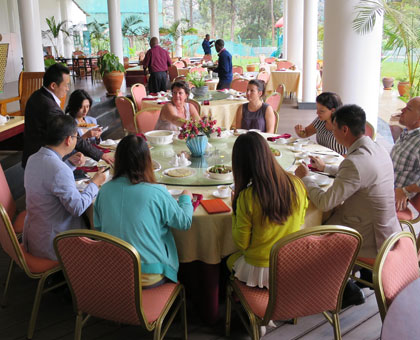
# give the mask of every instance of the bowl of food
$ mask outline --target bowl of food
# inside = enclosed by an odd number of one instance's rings
[[[223,165],[214,165],[214,166],[207,168],[207,172],[208,176],[212,179],[220,180],[224,180],[231,179],[232,177],[232,170],[231,166]]]
[[[172,143],[173,139],[173,131],[165,130],[154,130],[152,131],[146,132],[145,135],[147,139],[151,144],[156,145],[166,145]]]
[[[275,157],[281,157],[281,155],[282,155],[280,150],[270,147],[270,149],[272,153]]]

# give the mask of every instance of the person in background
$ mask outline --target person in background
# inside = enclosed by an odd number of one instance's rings
[[[148,71],[150,73],[150,77],[148,81],[148,85],[149,93],[156,93],[162,91],[166,92],[167,76],[168,67],[172,64],[168,51],[159,46],[159,42],[157,37],[152,37],[150,40],[150,49],[146,53],[143,63],[144,71]]]
[[[246,95],[248,102],[239,107],[236,114],[236,129],[257,129],[263,132],[271,133],[275,133],[276,116],[275,115],[273,109],[270,105],[263,102],[262,97],[265,92],[265,85],[263,81],[259,80],[252,80],[248,83]]]
[[[232,164],[235,187],[232,202],[232,231],[233,239],[239,250],[228,258],[227,263],[229,269],[234,271],[235,277],[252,287],[268,288],[269,282],[269,257],[272,246],[283,237],[300,229],[303,224],[308,203],[305,187],[299,178],[285,171],[275,159],[266,141],[259,133],[249,132],[238,137],[233,147],[232,156]]]
[[[116,236],[133,245],[139,253],[141,258],[142,284],[143,288],[156,286],[165,283],[168,279],[177,283],[177,274],[179,266],[176,245],[170,229],[188,230],[191,226],[193,210],[191,193],[187,190],[183,191],[177,202],[170,194],[165,187],[156,183],[151,157],[147,143],[143,138],[133,135],[128,135],[122,139],[117,148],[115,158],[115,167],[113,179],[102,187],[95,202],[94,209],[94,221],[95,229]]]
[[[223,89],[229,89],[232,81],[233,76],[232,69],[232,57],[230,53],[224,48],[224,42],[221,38],[215,41],[215,47],[218,54],[218,63],[217,67],[212,71],[218,73],[219,81],[217,88],[218,90]]]
[[[342,155],[344,155],[347,151],[345,147],[337,142],[332,131],[333,130],[332,117],[335,111],[342,106],[342,101],[338,94],[330,92],[324,92],[316,97],[317,115],[318,117],[309,125],[305,128],[299,124],[295,126],[295,132],[300,137],[309,137],[316,133],[316,139],[317,143],[333,150]]]
[[[211,55],[211,47],[213,47],[214,40],[212,41],[210,41],[210,35],[206,33],[205,38],[202,43],[202,47],[205,55]]]
[[[167,130],[178,131],[185,121],[192,119],[196,121],[200,120],[197,110],[194,106],[187,102],[190,91],[187,83],[183,81],[176,81],[171,85],[172,97],[171,102],[164,105],[162,109],[158,120],[155,126],[155,130]]]
[[[72,170],[63,162],[62,158],[74,149],[77,141],[77,128],[76,123],[72,117],[65,115],[58,115],[50,118],[47,123],[47,129],[45,139],[46,145],[40,148],[36,153],[29,157],[24,174],[24,183],[26,195],[26,206],[27,214],[25,220],[23,235],[23,243],[25,248],[30,254],[40,257],[56,260],[56,256],[53,247],[53,240],[58,233],[68,230],[84,228],[85,224],[82,215],[92,203],[98,192],[98,188],[105,182],[106,176],[101,170],[95,174],[81,194],[77,189]]]
[[[356,105],[344,105],[335,112],[333,119],[333,131],[336,141],[347,148],[348,152],[346,157],[339,166],[326,164],[318,158],[312,158],[313,165],[320,170],[335,176],[334,182],[326,191],[318,185],[310,174],[308,167],[303,163],[296,169],[295,174],[302,179],[307,189],[309,199],[320,211],[334,211],[324,223],[328,225],[344,225],[355,229],[363,236],[363,242],[359,253],[359,257],[375,259],[384,241],[393,233],[401,230],[395,211],[394,188],[394,175],[392,162],[388,152],[369,137],[364,135],[365,131],[366,117],[364,110]],[[344,292],[342,306],[344,308],[353,304],[358,305],[364,303],[364,293],[351,279],[347,284]]]
[[[97,120],[93,117],[87,115],[92,105],[92,99],[86,91],[82,89],[76,89],[70,96],[69,101],[67,106],[65,112],[71,115],[75,120],[78,126],[78,135],[82,138],[88,140],[94,144],[99,144],[101,140],[102,128],[97,126]],[[93,125],[93,127],[88,125],[88,124]]]

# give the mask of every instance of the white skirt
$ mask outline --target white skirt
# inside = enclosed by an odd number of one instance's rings
[[[245,261],[244,256],[240,256],[233,266],[233,270],[235,271],[234,276],[239,280],[246,283],[247,286],[254,287],[265,288],[263,287],[269,288],[269,267],[260,267],[254,266],[249,264]]]

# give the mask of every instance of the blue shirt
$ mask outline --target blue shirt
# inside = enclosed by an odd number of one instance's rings
[[[36,256],[55,260],[56,256],[53,247],[53,239],[59,233],[67,230],[83,228],[85,225],[81,215],[91,204],[98,191],[96,184],[90,183],[82,193],[77,190],[72,170],[65,164],[56,152],[43,146],[38,152],[29,157],[24,174],[24,183],[26,194],[26,207],[27,213],[24,224],[23,241],[25,247],[28,252]]]
[[[162,185],[146,183],[131,184],[127,177],[119,177],[102,186],[94,205],[94,221],[95,229],[118,237],[134,246],[141,256],[141,272],[149,274],[162,274],[176,283],[179,264],[175,242],[170,229],[188,230],[191,226],[193,210],[190,198],[186,195],[180,195],[178,203]]]
[[[84,119],[87,124],[93,124],[97,125],[97,121],[96,118],[90,116],[86,116]],[[77,131],[79,136],[82,137],[84,133],[88,131],[91,128],[84,128],[78,127]],[[96,138],[97,137],[91,137],[88,139],[91,144],[98,144]],[[76,123],[78,123],[78,121],[76,118]]]
[[[211,40],[204,39],[202,45],[203,51],[204,49],[204,54],[209,55],[211,55],[211,44],[215,41],[209,41]]]
[[[218,78],[219,76],[220,81],[229,82],[227,81],[231,82],[233,77],[232,68],[232,57],[230,53],[225,49],[223,49],[219,54],[218,65],[216,69],[214,69],[214,72],[218,73]]]

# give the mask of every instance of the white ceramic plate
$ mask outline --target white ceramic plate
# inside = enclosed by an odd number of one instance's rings
[[[158,162],[154,160],[152,160],[153,166],[153,171],[156,172],[160,170],[161,168],[161,164]]]
[[[101,146],[107,147],[114,146],[115,146],[119,143],[111,139],[107,139],[107,140],[101,142],[100,145]]]
[[[174,198],[178,198],[181,195],[182,191],[181,189],[169,189],[168,191]]]
[[[215,191],[211,194],[215,197],[224,199],[222,198],[227,198],[231,195],[228,193],[228,194],[224,196],[220,195],[218,191],[217,190]]]
[[[211,173],[209,170],[213,167],[208,167],[206,171],[208,175],[209,178],[217,180],[229,180],[233,178],[233,175],[231,170],[229,173],[222,174],[216,173]],[[230,168],[232,167],[230,166],[229,166]]]
[[[187,159],[187,163],[182,165],[177,165],[179,166],[174,165],[174,163],[172,161],[168,162],[171,166],[176,167],[189,167],[187,166],[191,165],[191,161],[188,161]]]

